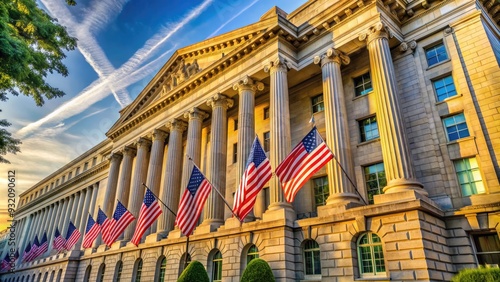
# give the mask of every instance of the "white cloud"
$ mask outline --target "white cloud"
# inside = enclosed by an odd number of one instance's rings
[[[232,17],[221,25],[215,31],[210,34],[207,38],[210,38],[214,36],[223,28],[228,24],[238,17],[248,9],[261,0],[255,0],[247,6],[242,9]]]

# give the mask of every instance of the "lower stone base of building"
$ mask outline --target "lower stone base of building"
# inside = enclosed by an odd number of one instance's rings
[[[191,236],[187,246],[186,237],[169,236],[165,239],[158,235],[158,241],[151,239],[137,247],[124,244],[101,252],[96,249],[75,254],[58,254],[31,263],[20,265],[15,273],[1,274],[0,281],[115,281],[118,274],[123,281],[130,281],[140,274],[142,281],[158,281],[158,276],[163,275],[166,281],[176,281],[184,266],[186,249],[192,260],[200,261],[211,276],[214,266],[214,256],[218,251],[222,256],[222,281],[239,281],[248,261],[257,256],[267,261],[272,269],[277,281],[352,281],[356,280],[397,281],[449,281],[456,272],[463,268],[475,268],[478,264],[472,236],[476,232],[498,234],[500,206],[496,204],[486,207],[470,207],[462,211],[444,212],[427,198],[380,204],[352,207],[347,206],[333,207],[326,206],[320,209],[335,209],[335,213],[320,211],[318,217],[297,220],[280,216],[291,217],[290,212],[274,213],[278,217],[239,224],[231,221],[212,232],[198,232]]]

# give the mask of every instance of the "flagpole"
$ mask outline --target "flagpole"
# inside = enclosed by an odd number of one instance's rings
[[[205,178],[210,185],[214,188],[217,193],[221,198],[225,204],[229,209],[234,216],[241,222],[241,220],[238,215],[235,214],[233,210],[217,188],[205,177]],[[195,163],[193,162],[192,158],[188,156],[189,161],[191,161],[194,166],[199,169]]]
[[[170,209],[166,204],[157,197],[145,183],[142,183],[143,186],[150,190],[152,195],[162,204],[163,204],[163,206],[169,210],[167,211],[169,211],[175,216],[177,216],[177,214]]]
[[[187,238],[186,243],[186,254],[184,264],[184,269],[186,268],[188,264],[189,248],[189,236],[185,237]]]
[[[341,169],[348,179],[355,189],[355,190],[357,194],[363,202],[366,206],[367,204],[366,202],[359,192],[357,187],[347,173],[343,167],[337,159],[335,155],[335,154],[332,153],[333,157]]]

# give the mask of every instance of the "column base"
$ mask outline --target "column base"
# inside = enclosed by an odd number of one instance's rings
[[[71,258],[79,258],[81,255],[81,250],[73,250],[67,253],[69,254],[67,256]]]
[[[96,252],[97,249],[95,248],[88,248],[84,250],[84,256],[89,255]]]
[[[209,233],[214,232],[222,225],[225,223],[222,220],[206,219],[199,226],[198,225],[194,231],[194,234],[205,234]]]
[[[423,189],[423,185],[417,181],[412,179],[393,179],[387,183],[387,185],[383,190],[384,194],[389,194],[402,192],[409,191],[414,191],[418,193],[423,196],[428,197],[428,192]]]
[[[97,247],[97,252],[103,252],[107,250],[108,248],[106,244],[103,244]]]
[[[384,194],[374,195],[373,200],[374,198],[374,204],[379,204],[395,202],[406,201],[411,200],[424,199],[429,202],[431,202],[431,200],[424,195],[421,194],[415,190],[402,190],[404,191],[400,191],[396,192],[396,191],[386,194]]]
[[[227,219],[226,218],[225,224],[221,227],[225,230],[236,228],[240,228],[242,225],[242,223],[235,217],[231,217]]]
[[[110,248],[108,249],[112,250],[116,250],[121,248],[125,246],[126,246],[126,245],[128,241],[122,240],[114,242]]]
[[[170,231],[168,234],[167,238],[170,239],[176,238],[180,238],[182,237],[182,233],[180,229],[177,227],[175,227],[175,229]]]
[[[274,209],[270,208],[274,205],[273,204],[270,205],[268,210],[263,214],[263,221],[266,222],[278,220],[284,220],[286,225],[293,225],[293,223],[296,219],[296,214],[292,207],[289,203],[282,203],[276,204],[275,202]],[[281,207],[279,209],[275,208],[277,207]]]
[[[351,193],[337,193],[329,196],[326,203],[326,206],[347,205],[350,207],[360,206],[363,204],[362,203],[359,196],[355,194]]]
[[[145,239],[145,243],[154,243],[159,241],[165,238],[163,234],[159,233],[155,233],[148,235]]]
[[[342,213],[349,209],[361,206],[363,205],[359,202],[353,202],[346,201],[342,202],[335,202],[331,204],[327,204],[323,206],[319,206],[317,209],[318,217],[324,217],[341,214]]]

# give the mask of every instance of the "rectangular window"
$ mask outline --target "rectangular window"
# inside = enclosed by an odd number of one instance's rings
[[[233,127],[234,125],[233,129],[234,131],[238,130],[238,119],[234,119],[233,122],[234,122]]]
[[[378,125],[377,124],[376,116],[374,116],[359,121],[360,136],[361,142],[363,142],[375,139],[379,137]]]
[[[482,179],[477,162],[476,157],[467,158],[454,161],[456,171],[458,180],[461,187],[462,195],[464,196],[468,196],[476,194],[480,194],[485,193],[485,189],[483,184]]]
[[[92,167],[96,165],[97,161],[97,157],[94,157],[92,161]]]
[[[447,54],[446,49],[443,43],[438,44],[425,49],[425,50],[427,62],[429,67],[443,61],[447,60],[448,58]]]
[[[234,143],[233,146],[233,164],[237,162],[237,143]]]
[[[52,181],[50,188],[51,189],[55,188],[54,187],[54,183]]]
[[[263,118],[264,120],[269,119],[270,114],[269,109],[269,107],[265,107],[263,110]]]
[[[70,180],[72,177],[72,172],[69,172],[68,176],[68,180]]]
[[[483,234],[473,235],[474,244],[475,244],[477,260],[479,265],[486,266],[491,266],[498,267],[500,260],[500,242],[499,237],[497,233],[493,233],[489,234]]]
[[[327,176],[323,176],[325,177],[321,177],[313,179],[313,186],[315,203],[315,207],[322,206],[326,204],[327,199],[329,196],[329,191],[328,180]]]
[[[365,183],[367,191],[368,199],[370,204],[373,204],[373,195],[383,194],[383,189],[386,185],[386,179],[384,165],[383,163],[379,163],[368,166],[364,167]]]
[[[76,169],[75,176],[79,175],[80,171],[80,167],[77,167]]]
[[[462,138],[470,136],[463,112],[459,114],[455,115],[443,119],[443,121],[446,131],[448,139],[448,141],[453,141]]]
[[[456,96],[457,94],[453,80],[453,77],[450,75],[441,79],[433,80],[433,84],[437,97],[437,101],[442,101],[450,97]]]
[[[85,161],[83,171],[86,171],[88,168],[88,164],[90,163],[86,162]]]
[[[55,185],[56,187],[59,186],[59,179],[57,179]]]
[[[64,183],[65,182],[65,178],[67,177],[63,176],[62,177],[61,183]]]
[[[354,80],[355,94],[356,97],[364,95],[370,93],[373,89],[370,74],[369,72],[366,73],[360,76],[353,79]]]
[[[311,98],[312,104],[312,109],[313,113],[324,111],[324,105],[323,98],[323,94],[320,94]]]
[[[263,137],[263,148],[265,152],[269,152],[270,150],[270,132],[268,131],[269,132],[264,132]]]
[[[270,196],[269,187],[265,187],[263,188],[264,200],[265,206],[265,210],[267,210],[267,209],[270,204]]]

